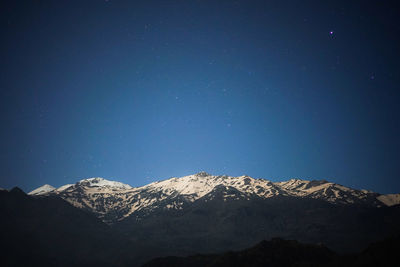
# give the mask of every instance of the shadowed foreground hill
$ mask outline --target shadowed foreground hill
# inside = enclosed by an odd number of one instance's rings
[[[221,254],[205,255],[198,255],[187,257],[170,257],[154,259],[142,267],[148,267],[163,266],[167,267],[194,266],[198,267],[203,266],[212,267],[223,266],[247,266],[251,267],[266,266],[272,267],[285,266],[321,266],[334,261],[336,254],[324,246],[316,245],[310,245],[302,244],[296,241],[290,240],[285,240],[276,238],[269,241],[263,241],[252,248],[236,252],[229,252]]]
[[[0,191],[0,210],[1,218],[0,222],[1,258],[2,266],[120,266],[131,260],[129,252],[136,249],[131,243],[113,234],[109,226],[97,219],[94,215],[74,207],[67,202],[58,197],[32,198],[17,187],[8,192],[4,190]]]
[[[376,266],[383,267],[395,266],[398,260],[398,252],[400,248],[400,238],[397,237],[378,242],[371,245],[361,253],[348,255],[340,255],[335,253],[324,246],[320,245],[315,245],[303,244],[293,240],[285,240],[277,238],[267,241],[263,241],[255,246],[245,250],[234,252],[230,252],[219,254],[197,255],[186,257],[168,257],[155,259],[142,266],[144,267],[154,267],[158,266],[169,267],[182,267],[186,266],[197,267],[266,267],[280,267],[284,266],[289,267],[306,267],[348,267],[352,266],[361,267],[361,266],[368,267]]]
[[[356,256],[354,262],[352,262],[351,266],[364,267],[372,267],[377,266],[388,267],[397,266],[399,263],[400,241],[400,236],[389,238],[383,241],[373,243],[366,249]]]

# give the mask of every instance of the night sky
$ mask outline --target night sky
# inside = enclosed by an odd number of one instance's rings
[[[101,177],[139,186],[158,180],[192,174],[203,170],[212,174],[243,175],[277,181],[293,178],[324,179],[351,187],[386,193],[400,193],[400,66],[400,10],[392,3],[384,1],[126,1],[2,1],[0,17],[0,121],[0,187],[7,188],[18,186],[29,191],[46,183],[58,186],[91,177]]]

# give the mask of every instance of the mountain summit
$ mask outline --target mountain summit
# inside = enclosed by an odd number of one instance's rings
[[[92,178],[84,179],[78,182],[77,185],[85,186],[90,187],[99,187],[103,188],[120,189],[122,190],[131,189],[132,187],[126,184],[120,182],[112,181],[107,180],[103,178],[98,177],[96,178]]]
[[[56,188],[50,185],[46,184],[34,190],[29,193],[31,195],[41,195],[46,194],[55,190]]]

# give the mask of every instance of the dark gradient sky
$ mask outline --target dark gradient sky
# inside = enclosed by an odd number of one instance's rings
[[[392,3],[384,1],[108,1],[2,1],[0,19],[1,40],[0,105],[0,187],[9,188],[18,185],[27,192],[45,183],[58,186],[85,178],[98,176],[140,186],[156,180],[191,174],[203,170],[213,174],[246,175],[277,181],[296,177],[306,179],[325,179],[351,187],[368,189],[383,193],[400,192],[400,94],[399,90],[400,70],[400,12]]]

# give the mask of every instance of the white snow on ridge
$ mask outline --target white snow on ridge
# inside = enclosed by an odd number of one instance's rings
[[[400,204],[400,194],[389,194],[385,195],[381,195],[377,197],[378,200],[387,206],[392,206]]]
[[[133,189],[130,185],[115,181],[110,181],[103,178],[97,178],[90,178],[81,180],[75,184],[67,184],[56,188],[50,185],[46,184],[28,193],[30,195],[41,195],[49,193],[59,193],[71,188],[76,185],[80,186],[91,187],[96,191],[96,187],[99,190],[103,190],[112,189],[112,191],[124,190]]]
[[[132,188],[130,185],[115,181],[110,181],[103,178],[97,177],[95,178],[91,178],[80,180],[77,184],[94,187],[107,187],[119,189],[130,189]]]
[[[106,222],[107,214],[118,214],[116,220],[121,220],[137,211],[150,212],[155,209],[182,209],[188,202],[193,202],[210,193],[219,186],[225,186],[227,190],[223,199],[236,199],[236,194],[228,193],[230,187],[240,191],[241,199],[249,199],[253,197],[268,198],[276,196],[309,197],[324,200],[336,204],[344,204],[361,203],[366,201],[372,205],[379,205],[374,203],[375,197],[386,206],[400,204],[400,194],[391,196],[378,194],[370,191],[353,189],[323,180],[311,181],[296,179],[280,182],[273,182],[263,179],[255,179],[248,176],[233,177],[229,176],[215,176],[203,172],[178,178],[176,177],[156,182],[140,187],[135,188],[123,183],[107,180],[103,178],[90,178],[81,180],[75,184],[70,184],[62,186],[57,189],[48,185],[43,186],[28,194],[34,195],[47,194],[56,194],[77,207],[91,210]]]
[[[322,199],[332,203],[348,203],[350,204],[368,199],[375,198],[378,194],[371,191],[365,190],[358,190],[354,189],[330,182],[323,180],[311,181],[295,179],[291,179],[291,180],[283,182],[279,182],[273,183],[279,186],[286,191],[288,195],[300,197],[309,197],[313,198]]]
[[[56,188],[50,185],[46,184],[28,193],[28,195],[40,195],[48,193],[54,191]]]
[[[246,176],[235,177],[225,176],[214,176],[202,172],[202,173],[186,176],[179,178],[174,177],[169,179],[149,184],[149,185],[138,188],[138,190],[144,190],[150,192],[161,192],[167,195],[180,194],[178,195],[188,196],[188,200],[193,201],[202,197],[212,191],[216,186],[221,185],[233,187],[246,194],[256,194],[262,197],[268,197],[279,194],[271,182],[263,179],[256,179]]]
[[[310,181],[298,179],[289,179],[291,180],[280,182],[276,182],[275,184],[279,186],[288,190],[294,190],[299,191],[304,189],[310,182]]]
[[[64,185],[56,189],[58,191],[63,191],[73,186],[75,184],[67,184],[65,185]]]
[[[116,194],[133,196],[137,195],[139,200],[145,192],[159,195],[158,200],[179,195],[185,197],[188,201],[192,202],[204,196],[212,191],[216,186],[220,185],[232,187],[247,195],[256,195],[263,198],[268,198],[273,196],[282,195],[301,197],[309,196],[315,198],[322,198],[328,201],[333,202],[340,200],[345,203],[349,196],[356,198],[363,199],[374,193],[362,190],[356,190],[322,180],[323,181],[310,181],[297,179],[293,179],[286,181],[273,183],[264,179],[255,179],[248,176],[233,177],[229,176],[215,176],[202,172],[197,174],[186,176],[179,178],[174,177],[166,180],[155,182],[138,188],[134,188],[126,184],[114,181],[110,181],[103,178],[90,178],[81,180],[74,185],[64,185],[55,190],[56,188],[46,185],[35,190],[29,194],[45,194],[51,192],[60,193],[67,189],[74,191],[74,187],[78,187],[85,188],[86,194]],[[132,199],[124,197],[124,200],[129,201]],[[353,203],[352,199],[349,203]]]

